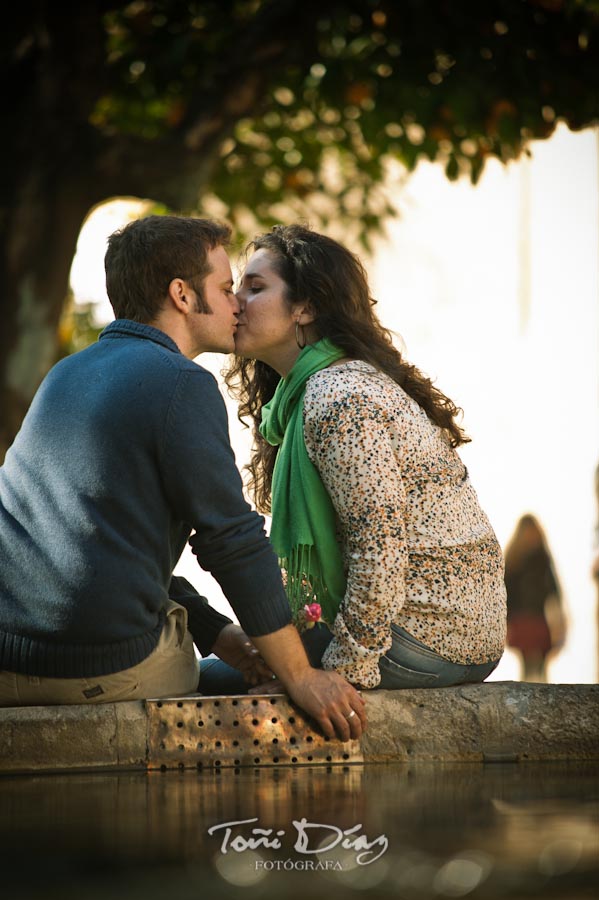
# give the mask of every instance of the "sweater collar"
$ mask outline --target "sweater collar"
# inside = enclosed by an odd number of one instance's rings
[[[172,351],[177,353],[181,353],[180,349],[174,341],[164,332],[152,326],[127,319],[117,319],[110,323],[100,334],[99,339],[132,337],[149,340],[159,344]]]

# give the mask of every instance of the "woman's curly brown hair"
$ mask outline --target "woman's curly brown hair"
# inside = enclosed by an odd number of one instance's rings
[[[405,361],[393,344],[391,332],[382,326],[373,309],[376,302],[371,298],[365,269],[357,256],[334,240],[300,225],[274,226],[271,232],[259,236],[249,244],[248,251],[267,250],[273,255],[273,266],[286,285],[286,298],[289,303],[307,301],[315,315],[314,325],[320,337],[329,339],[343,350],[348,358],[364,360],[393,379],[425,412],[430,420],[445,432],[452,447],[456,447],[470,440],[456,421],[461,410],[413,365]],[[267,364],[253,359],[236,358],[224,375],[229,390],[239,403],[238,417],[243,424],[248,417],[253,421],[254,447],[248,469],[250,476],[249,487],[257,507],[262,512],[269,513],[273,470],[278,449],[268,444],[259,432],[262,408],[272,397],[281,376]]]

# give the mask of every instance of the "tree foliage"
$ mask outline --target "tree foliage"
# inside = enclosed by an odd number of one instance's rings
[[[516,159],[531,139],[549,136],[560,119],[576,130],[599,121],[599,3],[582,0],[319,0],[93,0],[83,3],[23,0],[3,23],[0,53],[6,100],[0,179],[2,314],[0,390],[1,448],[9,443],[39,381],[57,354],[57,323],[67,292],[69,271],[82,221],[93,206],[117,195],[150,198],[175,211],[218,212],[242,232],[287,218],[307,217],[323,226],[354,223],[362,240],[392,211],[382,184],[394,159],[410,172],[422,158],[441,161],[450,179],[464,173],[476,182],[489,158]]]
[[[575,130],[599,120],[597,4],[563,0],[457,0],[355,0],[349,3],[134,3],[108,14],[110,77],[106,93],[99,100],[92,121],[101,130],[159,140],[177,133],[192,147],[210,130],[219,132],[218,154],[213,159],[210,181],[201,186],[221,199],[224,213],[244,224],[243,212],[250,209],[261,224],[271,224],[286,213],[308,210],[326,223],[332,219],[359,219],[364,236],[390,209],[380,188],[388,159],[398,159],[410,172],[422,158],[442,161],[449,179],[465,173],[476,183],[491,156],[506,162],[518,156],[531,139],[548,137],[560,118]]]

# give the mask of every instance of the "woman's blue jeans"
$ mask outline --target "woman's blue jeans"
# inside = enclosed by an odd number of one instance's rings
[[[380,689],[441,687],[469,683],[479,683],[489,676],[499,663],[499,659],[478,665],[463,665],[449,661],[414,638],[402,628],[392,624],[392,646],[379,661],[381,676]],[[240,672],[216,658],[208,658],[200,661],[200,680],[199,689],[204,695],[219,694],[247,693],[248,688]],[[312,666],[320,667],[322,656],[332,637],[332,632],[322,624],[303,633],[302,639]]]
[[[246,683],[242,674],[239,670],[230,666],[217,657],[209,657],[200,659],[200,675],[198,689],[200,693],[206,696],[247,694],[250,686]]]
[[[449,661],[415,639],[400,627],[392,624],[392,646],[378,662],[381,673],[380,689],[441,687],[469,683],[480,683],[497,667],[499,660],[477,665],[463,665]]]

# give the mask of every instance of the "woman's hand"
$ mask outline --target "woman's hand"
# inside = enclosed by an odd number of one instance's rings
[[[264,694],[268,695],[286,693],[286,690],[284,685],[274,674],[271,679],[265,682],[260,683],[251,688],[248,693],[252,695]]]
[[[274,678],[273,674],[248,636],[239,625],[230,623],[221,630],[215,643],[212,648],[212,652],[229,665],[239,670],[243,675],[246,682],[251,685],[258,685],[264,682],[270,682]]]

